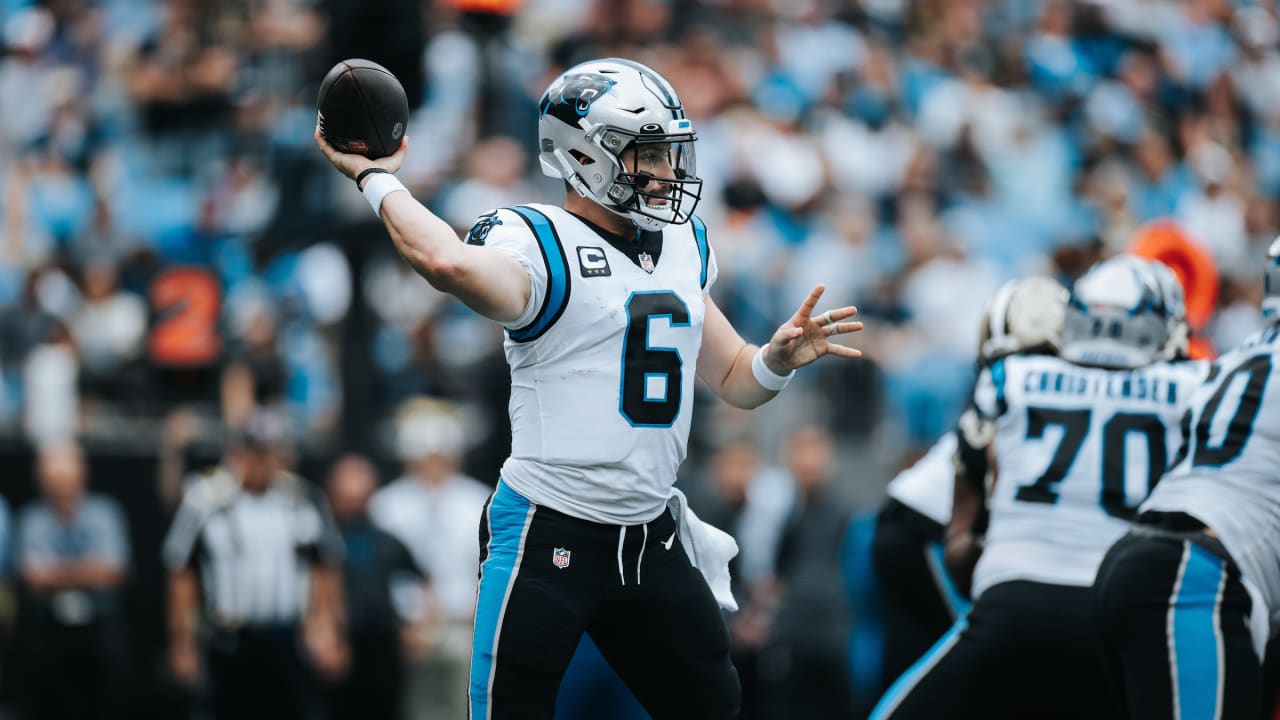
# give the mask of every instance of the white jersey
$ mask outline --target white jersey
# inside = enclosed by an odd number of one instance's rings
[[[1176,463],[1141,509],[1184,512],[1200,520],[1215,532],[1239,568],[1244,579],[1261,593],[1274,628],[1280,628],[1280,327],[1272,327],[1255,334],[1216,361],[1207,383],[1193,395],[1184,428],[1188,440]]]
[[[502,467],[502,479],[532,502],[583,519],[612,524],[635,524],[651,521],[664,510],[681,461],[685,458],[707,292],[716,278],[716,266],[702,222],[696,217],[686,224],[664,228],[658,257],[641,252],[633,259],[575,216],[556,206],[532,205],[499,210],[483,219],[467,238],[515,256],[530,273],[532,294],[522,317],[508,327],[505,349],[513,380],[509,408],[512,431],[512,454]]]
[[[1130,519],[1181,446],[1179,422],[1193,391],[1201,384],[1208,364],[1192,362],[1153,365],[1128,371],[1079,366],[1052,356],[1007,356],[982,372],[974,395],[977,409],[996,423],[994,446],[997,479],[989,501],[990,517],[983,553],[974,571],[974,596],[1001,582],[1020,580],[1072,586],[1092,586],[1100,561],[1110,545],[1127,531]]]
[[[946,432],[929,451],[912,466],[900,472],[888,485],[887,492],[889,496],[944,526],[949,523],[952,509],[955,473],[954,458],[958,445],[955,432]]]

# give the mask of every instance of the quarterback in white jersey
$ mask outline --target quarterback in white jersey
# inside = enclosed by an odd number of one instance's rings
[[[938,698],[946,698],[948,717],[1000,718],[1007,717],[1111,717],[1116,709],[1107,693],[1100,650],[1094,641],[1090,585],[1108,545],[1127,530],[1128,522],[1180,444],[1179,421],[1206,368],[1200,363],[1164,363],[1175,314],[1146,262],[1122,257],[1101,263],[1076,282],[1067,311],[1060,356],[1014,355],[998,360],[980,374],[973,401],[979,413],[995,425],[991,464],[995,482],[988,499],[989,521],[973,580],[974,609],[886,695],[874,717],[937,717]]]
[[[565,181],[564,206],[517,206],[485,215],[461,244],[451,228],[414,199],[392,175],[404,159],[405,145],[392,157],[376,160],[335,152],[316,131],[316,141],[334,166],[353,179],[384,222],[401,255],[431,284],[505,327],[512,382],[513,451],[481,522],[481,573],[471,668],[470,699],[472,718],[550,718],[563,671],[585,631],[653,716],[667,717],[736,717],[740,692],[728,652],[728,634],[710,589],[683,549],[693,538],[679,536],[667,505],[686,446],[694,374],[732,406],[760,406],[784,387],[795,369],[828,354],[857,358],[861,352],[830,340],[862,328],[852,306],[813,313],[824,288],[818,286],[762,349],[744,342],[708,295],[716,270],[705,227],[693,214],[703,182],[696,176],[694,128],[671,84],[650,67],[618,57],[577,64],[553,80],[540,101],[538,158],[544,173]]]
[[[1263,715],[1261,664],[1267,639],[1280,625],[1280,238],[1271,245],[1264,277],[1263,313],[1270,325],[1217,359],[1206,383],[1194,395],[1182,426],[1185,442],[1169,472],[1143,505],[1131,531],[1109,551],[1095,587],[1115,684],[1122,689],[1130,718],[1236,719]]]
[[[467,239],[512,255],[528,268],[534,288],[527,311],[508,326],[505,349],[513,380],[510,407],[513,443],[511,456],[501,469],[504,482],[533,503],[596,522],[623,525],[649,522],[666,504],[676,469],[684,459],[690,426],[690,407],[706,309],[705,294],[716,279],[716,264],[700,219],[654,231],[640,231],[637,238],[612,238],[565,209],[541,204],[498,210],[483,221],[484,240]]]

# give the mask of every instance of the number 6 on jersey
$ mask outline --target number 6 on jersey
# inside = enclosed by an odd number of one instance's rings
[[[622,373],[619,411],[633,427],[670,427],[679,415],[682,398],[682,358],[676,348],[650,345],[650,324],[659,318],[667,318],[672,328],[690,327],[689,308],[680,297],[671,291],[633,292],[626,304],[628,322],[622,350]]]

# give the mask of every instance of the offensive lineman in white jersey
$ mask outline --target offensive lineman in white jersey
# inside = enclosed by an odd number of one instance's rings
[[[506,351],[512,374],[511,413],[514,446],[481,523],[481,574],[471,669],[470,706],[472,718],[551,718],[560,677],[585,631],[652,715],[664,718],[736,718],[741,693],[729,656],[728,634],[711,590],[682,547],[692,539],[679,534],[667,504],[687,445],[694,370],[721,398],[740,408],[758,407],[783,388],[794,370],[828,353],[856,359],[861,352],[829,340],[862,328],[851,306],[812,315],[824,288],[817,287],[763,349],[745,343],[707,294],[717,270],[704,225],[693,214],[701,186],[694,167],[694,130],[673,87],[654,70],[631,60],[612,58],[580,63],[554,80],[540,102],[539,147],[542,171],[567,183],[564,207],[520,206],[487,214],[460,244],[451,228],[410,196],[394,177],[406,150],[376,161],[336,152],[315,134],[329,161],[359,185],[407,261],[432,284],[507,328]]]
[[[1261,662],[1266,639],[1280,627],[1280,240],[1271,243],[1264,273],[1263,314],[1269,325],[1217,359],[1205,384],[1195,393],[1183,423],[1184,444],[1168,473],[1142,506],[1131,530],[1110,549],[1098,574],[1095,589],[1110,675],[1123,696],[1127,717],[1135,719],[1176,718],[1183,720],[1252,720],[1263,715]]]
[[[957,476],[957,437],[955,431],[944,434],[920,460],[897,475],[886,488],[888,496],[878,515],[872,550],[874,563],[884,598],[884,657],[881,670],[887,687],[934,644],[969,607],[967,593],[959,591],[946,569],[944,559],[944,532],[952,516],[953,490]],[[983,316],[978,351],[978,369],[986,368],[999,359],[1015,353],[1056,353],[1059,346],[1068,291],[1055,281],[1041,276],[1006,282],[991,298]],[[981,485],[985,471],[973,470]]]
[[[1102,262],[1075,283],[1067,313],[1061,356],[1009,356],[981,373],[974,401],[979,412],[994,424],[992,469],[996,479],[988,501],[989,521],[973,581],[974,608],[882,698],[873,718],[1104,718],[1113,715],[1093,620],[1090,585],[1108,545],[1125,532],[1137,506],[1153,486],[1180,442],[1178,424],[1189,396],[1205,374],[1199,363],[1167,363],[1177,310],[1168,310],[1160,283],[1145,262],[1123,257]],[[949,527],[949,540],[960,534]]]

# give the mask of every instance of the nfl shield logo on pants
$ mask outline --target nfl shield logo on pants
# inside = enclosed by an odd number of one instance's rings
[[[553,551],[553,564],[558,568],[563,569],[568,567],[570,563],[570,551],[563,548],[555,548]]]

